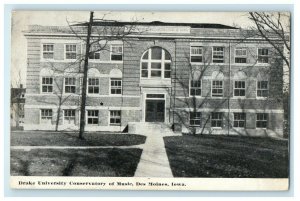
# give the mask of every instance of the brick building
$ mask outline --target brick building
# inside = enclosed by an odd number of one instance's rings
[[[264,40],[255,36],[249,37],[252,32],[218,24],[196,24],[152,22],[148,23],[137,22],[133,23],[120,22],[116,23],[94,22],[93,37],[98,34],[101,27],[112,27],[125,31],[130,25],[134,30],[123,38],[99,41],[105,48],[99,52],[95,51],[90,54],[89,64],[86,115],[86,131],[122,131],[128,126],[137,125],[141,122],[162,122],[178,131],[187,132],[219,134],[258,135],[283,135],[282,80],[283,63],[281,58],[277,56],[271,46]],[[25,130],[33,130],[74,129],[79,128],[80,99],[82,76],[82,62],[78,62],[84,54],[85,44],[78,38],[86,35],[86,28],[83,24],[72,28],[78,33],[76,37],[69,27],[45,26],[30,26],[26,32],[28,61],[27,74],[27,90],[25,108]]]

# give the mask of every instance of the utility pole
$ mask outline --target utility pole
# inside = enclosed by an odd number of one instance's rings
[[[83,136],[85,128],[85,117],[86,99],[87,83],[88,65],[89,56],[90,48],[90,40],[92,28],[93,20],[93,11],[91,11],[90,14],[90,19],[88,25],[86,45],[85,57],[84,61],[83,78],[82,88],[81,105],[80,123],[79,138],[79,139],[83,139]]]

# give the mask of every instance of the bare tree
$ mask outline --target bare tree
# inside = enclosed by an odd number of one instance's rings
[[[87,94],[86,95],[87,87],[89,63],[89,57],[96,52],[99,53],[103,51],[112,51],[109,45],[109,41],[121,40],[124,44],[129,42],[126,37],[133,33],[140,33],[135,28],[134,22],[127,26],[117,21],[105,19],[106,15],[101,18],[94,18],[94,12],[91,10],[90,15],[89,22],[79,23],[72,25],[68,24],[71,30],[75,37],[76,37],[85,43],[85,53],[77,60],[80,64],[83,60],[83,68],[81,73],[83,73],[83,80],[81,88],[81,96],[80,111],[81,109],[80,117],[80,121],[79,138],[82,139],[85,131],[85,113]],[[86,37],[82,36],[82,32],[75,27],[86,27],[87,29],[85,33]]]
[[[283,67],[282,71],[283,81],[283,101],[285,116],[285,128],[288,134],[289,126],[289,110],[290,78],[290,57],[291,45],[290,40],[291,26],[291,22],[290,13],[274,12],[249,12],[249,18],[255,25],[250,29],[254,30],[255,35],[260,37],[266,40],[274,49],[274,56],[278,57],[282,59],[284,63]],[[282,66],[280,65],[278,66],[282,69]]]
[[[195,135],[196,134],[203,134],[207,130],[210,134],[213,130],[208,125],[211,118],[211,113],[207,114],[201,113],[201,116],[195,121],[195,125],[191,125],[190,119],[190,115],[194,115],[202,108],[208,107],[209,104],[212,109],[212,113],[223,107],[223,105],[227,100],[226,98],[215,101],[212,101],[210,97],[211,96],[210,92],[204,92],[203,87],[203,82],[202,82],[207,70],[211,67],[211,60],[206,58],[211,58],[211,53],[204,48],[202,60],[203,64],[201,65],[196,65],[189,63],[188,68],[188,79],[185,74],[182,76],[180,72],[176,72],[172,82],[181,91],[181,95],[173,95],[174,98],[173,103],[173,114],[176,120],[175,124],[178,123],[182,125],[188,129],[188,133]],[[190,58],[188,54],[184,55],[188,61]],[[187,108],[187,110],[179,109],[174,109],[179,107],[182,108]],[[198,90],[196,86],[194,89],[192,85],[199,86]],[[173,90],[178,90],[177,88]],[[223,119],[227,120],[226,118]]]

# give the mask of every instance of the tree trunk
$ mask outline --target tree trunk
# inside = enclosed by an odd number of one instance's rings
[[[93,12],[90,12],[90,19],[88,24],[88,28],[86,44],[85,58],[84,62],[83,77],[82,89],[81,106],[80,122],[79,139],[83,139],[84,132],[85,128],[85,114],[86,98],[87,82],[88,64],[89,55],[90,49],[90,42],[91,32],[93,21]]]
[[[62,102],[61,104],[62,101],[60,97],[59,101],[59,105],[57,111],[57,115],[55,129],[56,133],[58,131],[59,121],[60,119],[61,107]]]

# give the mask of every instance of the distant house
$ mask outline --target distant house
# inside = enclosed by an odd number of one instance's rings
[[[24,86],[21,83],[20,88],[11,88],[11,104],[10,108],[11,116],[11,123],[10,123],[12,128],[16,128],[18,129],[23,127],[24,121],[24,111],[25,97],[26,89],[22,87]]]
[[[90,55],[87,88],[86,131],[119,131],[133,123],[159,123],[167,125],[183,132],[195,131],[196,133],[254,135],[268,136],[272,135],[283,136],[282,75],[282,59],[275,55],[273,47],[261,37],[244,37],[250,31],[217,24],[175,23],[151,22],[136,23],[130,22],[108,23],[103,22],[99,23],[94,22],[94,28],[106,26],[116,26],[121,29],[133,25],[142,32],[126,36],[126,40],[112,40],[107,43],[107,51],[95,52]],[[28,60],[27,77],[27,88],[25,112],[26,123],[24,129],[31,130],[50,130],[55,128],[57,119],[59,119],[59,129],[73,128],[77,130],[79,126],[80,108],[79,104],[83,72],[54,72],[52,68],[63,69],[77,60],[79,56],[84,54],[84,41],[75,36],[69,27],[49,26],[43,26],[33,25],[26,31]],[[57,96],[58,92],[57,83],[61,83],[63,87],[62,95],[71,97],[59,107]],[[86,25],[73,27],[82,36],[86,36]],[[57,118],[58,107],[62,110],[61,115]],[[273,38],[275,42],[282,43],[279,39]],[[98,33],[94,29],[93,36]]]

